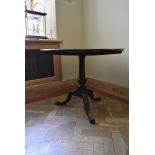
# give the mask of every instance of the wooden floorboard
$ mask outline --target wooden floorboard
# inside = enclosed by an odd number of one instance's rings
[[[74,97],[72,99],[66,106],[57,106],[53,103],[57,100],[62,100],[66,97],[64,95],[54,98],[47,99],[43,101],[35,102],[31,104],[27,104],[25,110],[26,114],[25,121],[25,154],[28,155],[92,155],[128,155],[128,149],[129,145],[128,140],[129,140],[128,121],[124,122],[124,119],[128,120],[128,106],[120,103],[119,101],[106,97],[102,97],[102,101],[91,103],[92,112],[94,117],[95,117],[96,123],[94,126],[89,123],[84,110],[83,104],[80,98]]]

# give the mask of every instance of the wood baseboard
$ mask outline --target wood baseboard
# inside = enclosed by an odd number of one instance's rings
[[[50,82],[42,84],[37,85],[27,86],[25,88],[25,100],[26,104],[38,101],[43,100],[48,98],[57,96],[62,95],[73,89],[75,89],[77,87],[77,83],[76,80],[65,80],[67,81],[62,81]]]
[[[76,79],[73,80],[59,81],[54,82],[50,82],[38,85],[28,86],[26,86],[25,91],[25,96],[26,104],[46,99],[52,97],[58,96],[61,95],[69,93],[67,92],[69,91],[76,88],[78,84]],[[103,95],[108,96],[115,99],[120,101],[124,103],[129,103],[129,90],[128,88],[124,87],[114,84],[90,78],[87,78],[87,86],[95,92]]]
[[[110,83],[98,80],[91,78],[87,78],[87,86],[93,90],[97,93],[101,93],[99,94],[105,95],[120,101],[124,103],[129,103],[129,88],[125,87]]]

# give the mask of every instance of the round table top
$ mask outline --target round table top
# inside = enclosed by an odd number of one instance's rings
[[[118,54],[123,53],[121,52],[125,49],[39,49],[42,51],[48,54],[55,55],[90,55],[88,56],[95,55],[105,55],[114,54]]]

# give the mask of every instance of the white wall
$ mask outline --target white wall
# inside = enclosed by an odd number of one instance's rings
[[[129,62],[129,49],[128,45],[129,41],[128,30],[129,23],[128,22],[129,19],[128,14],[129,11],[128,0],[71,0],[73,3],[66,3],[67,0],[56,0],[56,9],[57,31],[58,39],[63,40],[63,44],[62,48],[84,48],[123,48],[126,50],[120,55],[103,56],[89,57],[86,58],[86,75],[93,78],[117,84],[124,86],[128,86],[128,78],[129,70],[128,66]],[[69,79],[78,78],[78,58],[68,57],[63,56],[62,59],[63,80]]]
[[[83,26],[82,15],[83,17],[82,10],[82,0],[73,0],[73,2],[71,3],[67,3],[67,0],[56,0],[56,17],[57,29],[57,33],[58,39],[62,40],[63,42],[61,48],[82,48],[83,46]],[[63,80],[72,79],[74,79],[78,77],[78,57],[63,56],[61,57],[62,67],[62,72]]]
[[[87,58],[86,70],[87,76],[92,77],[96,79],[114,83],[119,85],[128,86],[129,68],[129,33],[128,35],[129,27],[129,15],[128,17],[129,9],[128,0],[84,0],[84,25],[85,31],[84,35],[85,39],[85,47],[88,48],[124,48],[123,54],[119,55],[103,56],[91,57]]]

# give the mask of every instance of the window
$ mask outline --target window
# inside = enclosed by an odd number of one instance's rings
[[[57,38],[56,31],[56,25],[55,8],[55,0],[25,0],[25,23],[26,37],[29,38],[39,38],[43,39],[52,38],[56,39]]]

